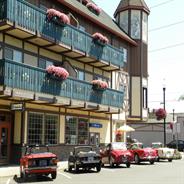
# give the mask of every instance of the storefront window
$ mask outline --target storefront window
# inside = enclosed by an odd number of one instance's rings
[[[58,115],[48,114],[32,112],[29,112],[28,117],[28,144],[57,144],[58,140],[58,124],[59,120]]]
[[[68,144],[73,144],[71,145],[80,144],[84,144],[82,145],[88,144],[88,119],[75,117],[69,116],[66,117],[65,132],[65,143]]]

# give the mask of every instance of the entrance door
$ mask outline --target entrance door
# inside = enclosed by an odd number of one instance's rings
[[[10,124],[8,123],[0,123],[0,164],[5,164],[9,162],[9,158],[10,146]]]

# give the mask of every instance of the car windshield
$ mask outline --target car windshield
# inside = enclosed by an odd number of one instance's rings
[[[112,143],[112,149],[115,150],[127,150],[126,144],[123,142],[115,142],[117,143]]]
[[[143,148],[143,144],[141,143],[136,143],[132,145],[131,144],[131,149],[142,149]]]
[[[152,148],[161,148],[162,147],[162,143],[152,143]]]
[[[27,154],[34,154],[45,153],[49,152],[48,148],[46,147],[32,146],[30,147],[28,147],[26,153]]]
[[[76,146],[75,151],[76,154],[80,152],[87,152],[92,151],[92,148],[90,147],[77,147]]]

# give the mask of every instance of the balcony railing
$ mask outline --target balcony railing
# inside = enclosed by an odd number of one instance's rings
[[[87,33],[78,29],[73,26],[69,25],[64,26],[58,25],[51,21],[47,21],[46,12],[29,3],[22,0],[0,0],[0,20],[7,20],[24,29],[34,34],[38,33],[45,38],[53,41],[57,43],[61,43],[66,45],[74,49],[82,52],[89,56],[101,61],[102,60],[119,68],[123,67],[124,63],[123,58],[124,60],[124,51],[113,47],[109,44],[104,47],[100,46],[93,42],[93,38]]]
[[[124,93],[116,90],[110,89],[109,88],[104,91],[93,90],[92,84],[88,82],[75,79],[70,77],[64,81],[60,81],[53,79],[49,77],[44,69],[38,68],[20,63],[8,60],[2,59],[4,60],[0,60],[0,85],[4,85],[8,87],[21,89],[24,90],[48,94],[56,96],[60,96],[83,101],[87,102],[91,102],[99,104],[104,105],[115,107],[122,108]]]

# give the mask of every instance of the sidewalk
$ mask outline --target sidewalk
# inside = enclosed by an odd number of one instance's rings
[[[9,165],[11,166],[0,166],[0,177],[5,177],[17,175],[18,177],[20,174],[20,169],[19,165],[11,165],[13,166]],[[58,170],[63,170],[67,168],[68,164],[68,162],[66,161],[60,161],[62,162],[58,162]]]

